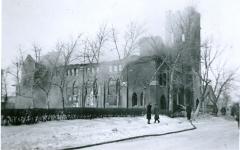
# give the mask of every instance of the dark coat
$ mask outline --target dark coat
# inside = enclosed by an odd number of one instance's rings
[[[192,110],[191,106],[187,106],[186,109],[187,114],[191,113],[189,114],[191,114]]]
[[[148,106],[147,104],[147,119],[151,119],[151,107],[153,107],[149,104]]]
[[[191,118],[191,114],[192,110],[191,106],[188,106],[186,107],[187,117],[189,121]]]
[[[159,119],[159,109],[156,105],[154,108],[154,114],[155,116],[154,115],[155,120]]]

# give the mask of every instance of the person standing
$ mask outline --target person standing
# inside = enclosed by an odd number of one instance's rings
[[[155,104],[154,111],[154,119],[155,119],[154,123],[156,123],[156,120],[159,124],[160,123],[159,116],[159,108],[157,104]]]
[[[191,115],[192,109],[190,105],[187,105],[186,109],[187,115],[187,119],[190,120],[191,119]]]
[[[150,124],[151,116],[151,107],[152,107],[150,103],[147,105],[147,117],[146,115],[148,122],[148,124]]]

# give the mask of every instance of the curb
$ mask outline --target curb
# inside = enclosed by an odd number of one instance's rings
[[[179,133],[193,130],[197,129],[195,125],[191,122],[193,121],[189,121],[190,123],[193,127],[191,128],[182,130],[169,132],[160,134],[152,134],[137,136],[126,138],[115,140],[103,142],[92,144],[81,146],[75,147],[65,148],[60,150],[68,150],[79,149],[91,147],[101,145],[113,143],[124,141],[131,140],[135,139],[148,137],[161,136],[171,134]]]

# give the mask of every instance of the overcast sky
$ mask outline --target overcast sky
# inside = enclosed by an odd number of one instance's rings
[[[162,36],[164,32],[165,15],[167,10],[182,10],[187,6],[194,5],[201,14],[201,30],[202,40],[211,37],[219,44],[228,48],[224,55],[228,63],[230,67],[236,66],[240,64],[240,48],[239,44],[240,34],[239,30],[240,24],[239,14],[240,6],[240,0],[202,0],[196,1],[190,0],[154,0],[2,0],[2,68],[9,66],[15,57],[19,47],[29,52],[33,43],[39,44],[42,48],[44,53],[53,49],[57,41],[62,40],[66,40],[80,33],[90,34],[95,32],[102,23],[113,24],[121,30],[131,21],[133,21],[144,25],[149,34],[158,35]]]

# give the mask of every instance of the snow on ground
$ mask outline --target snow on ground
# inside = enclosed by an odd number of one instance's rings
[[[125,117],[105,118],[101,118],[89,120],[82,119],[76,120],[66,120],[45,122],[32,125],[10,126],[2,126],[1,129],[2,134],[1,135],[2,140],[1,145],[2,149],[57,149],[80,146],[102,142],[143,135],[150,134],[157,134],[191,128],[192,127],[188,121],[184,118],[174,118],[174,119],[164,116],[160,116],[160,124],[154,124],[152,119],[152,124],[148,125],[144,115],[141,117]]]
[[[226,118],[220,117],[205,116],[200,118],[192,122],[196,125],[197,129],[185,132],[174,134],[167,135],[163,136],[143,138],[127,141],[108,144],[87,148],[89,150],[123,150],[121,149],[129,150],[127,149],[136,150],[140,150],[138,149],[145,150],[185,150],[239,150],[239,129],[237,126],[237,121]]]

